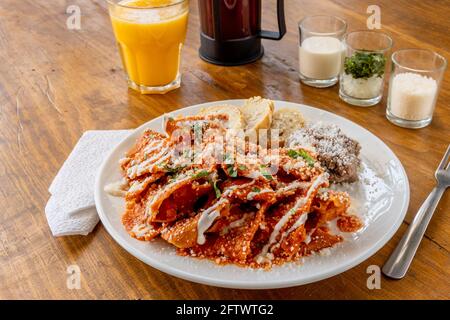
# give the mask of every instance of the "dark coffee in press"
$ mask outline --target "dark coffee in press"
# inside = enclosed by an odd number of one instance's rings
[[[284,0],[277,0],[278,32],[267,31],[261,30],[261,14],[262,8],[261,0],[198,0],[201,25],[201,40],[200,55],[202,59],[215,64],[224,65],[238,65],[252,62],[260,58],[263,54],[263,48],[261,44],[261,38],[274,40],[278,40],[282,38],[286,31],[284,16]]]

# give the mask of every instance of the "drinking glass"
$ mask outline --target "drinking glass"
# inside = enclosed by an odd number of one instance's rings
[[[300,43],[299,50],[299,77],[303,83],[310,86],[322,88],[332,86],[337,83],[343,60],[343,46],[341,42],[347,28],[347,23],[342,19],[334,16],[320,15],[315,16],[308,16],[302,19],[298,24],[299,28]]]
[[[187,25],[189,5],[188,0],[107,0],[109,4],[109,12],[115,36],[121,57],[127,76],[128,86],[133,89],[145,94],[150,93],[162,94],[179,87],[181,83],[180,71],[180,61],[181,49],[185,40]]]
[[[377,31],[355,31],[347,34],[344,38],[345,51],[344,66],[341,70],[339,95],[341,99],[350,104],[365,107],[374,105],[380,102],[383,95],[384,83],[386,68],[389,59],[389,53],[393,43],[392,39],[387,34]]]
[[[431,123],[442,79],[447,66],[447,62],[445,58],[437,53],[426,49],[403,49],[395,52],[392,56],[392,68],[389,86],[389,90],[386,114],[387,119],[398,126],[409,128],[423,128]]]

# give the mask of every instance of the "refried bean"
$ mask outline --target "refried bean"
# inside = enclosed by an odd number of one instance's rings
[[[290,147],[303,147],[307,149],[311,149],[317,153],[318,159],[327,170],[330,175],[330,181],[337,183],[346,182],[353,182],[358,180],[358,170],[360,163],[359,155],[361,147],[357,141],[346,136],[339,127],[333,124],[326,124],[320,122],[306,126],[296,131],[288,138],[287,145]]]

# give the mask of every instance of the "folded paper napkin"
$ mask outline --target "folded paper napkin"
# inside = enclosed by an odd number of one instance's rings
[[[51,196],[45,208],[45,213],[53,236],[82,235],[86,235],[91,232],[99,220],[95,206],[94,195],[94,187],[97,171],[104,159],[114,147],[132,131],[129,130],[98,130],[94,131],[86,131],[82,136],[65,162],[57,174],[49,188]]]

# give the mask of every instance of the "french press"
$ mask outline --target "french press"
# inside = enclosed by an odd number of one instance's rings
[[[201,26],[201,45],[199,51],[200,57],[204,60],[211,63],[219,65],[229,66],[246,64],[257,60],[263,55],[264,49],[261,43],[261,39],[280,40],[286,32],[284,12],[284,0],[277,0],[277,6],[278,32],[272,31],[261,30],[261,17],[262,5],[261,0],[198,0]]]

